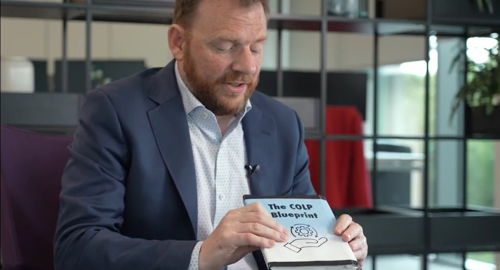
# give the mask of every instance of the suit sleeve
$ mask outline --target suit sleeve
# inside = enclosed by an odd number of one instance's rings
[[[119,118],[108,95],[103,90],[96,90],[88,94],[81,111],[79,127],[69,148],[70,156],[62,180],[62,188],[60,196],[60,208],[54,243],[55,268],[59,270],[73,269],[77,270],[96,269],[118,270],[139,269],[149,270],[158,269],[188,269],[192,253],[197,241],[150,240],[131,238],[121,235],[120,230],[123,221],[125,184],[130,158],[130,152],[127,140],[122,130]]]
[[[298,116],[294,111],[294,113],[297,123],[299,138],[298,137],[295,168],[294,181],[293,186],[292,195],[316,195],[316,193],[311,182],[309,168],[309,159],[304,139],[304,129]]]

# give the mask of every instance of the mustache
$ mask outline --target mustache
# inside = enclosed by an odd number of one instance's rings
[[[236,73],[232,72],[227,74],[220,79],[220,82],[225,83],[231,82],[235,82],[235,81],[247,84],[250,84],[254,82],[255,81],[255,77],[253,76],[240,73]]]

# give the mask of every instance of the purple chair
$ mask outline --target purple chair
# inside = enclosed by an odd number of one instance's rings
[[[72,137],[63,137],[39,134],[23,131],[2,125],[1,130],[1,249],[4,270],[37,270],[54,269],[53,258],[53,241],[59,209],[59,195],[61,188],[61,179],[64,168],[69,158],[68,147],[72,141]]]

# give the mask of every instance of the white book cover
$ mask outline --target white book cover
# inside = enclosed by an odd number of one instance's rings
[[[284,197],[260,197],[245,195],[244,200],[246,205],[258,202],[267,210],[272,217],[288,230],[288,239],[284,242],[278,242],[271,248],[267,248],[261,249],[267,264],[270,269],[338,269],[357,268],[358,264],[356,258],[349,245],[338,236],[334,234],[334,228],[336,219],[326,200],[320,196]]]

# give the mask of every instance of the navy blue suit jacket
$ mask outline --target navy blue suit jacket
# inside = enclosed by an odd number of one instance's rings
[[[60,211],[55,239],[55,263],[58,270],[86,270],[91,269],[122,270],[133,269],[150,270],[187,269],[196,240],[197,224],[197,194],[195,170],[186,115],[177,84],[173,61],[161,69],[150,69],[133,76],[120,80],[89,93],[82,107],[79,126],[69,150],[71,157],[64,172],[60,200]],[[304,133],[300,122],[295,112],[282,104],[256,91],[251,98],[253,108],[242,120],[249,165],[260,164],[260,170],[249,178],[250,191],[256,195],[299,195],[314,194],[308,170],[308,158],[304,142]],[[254,252],[261,269],[265,269],[260,252]]]

